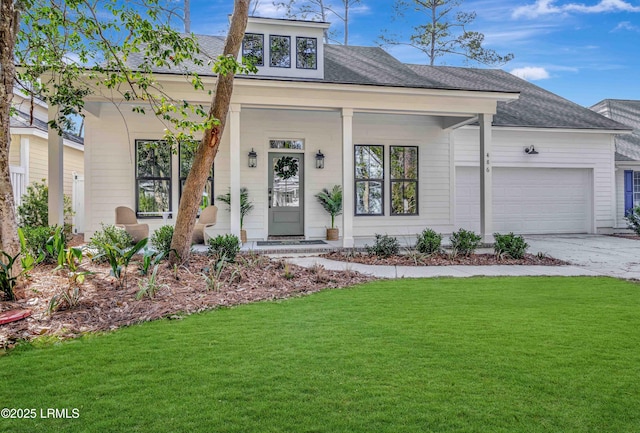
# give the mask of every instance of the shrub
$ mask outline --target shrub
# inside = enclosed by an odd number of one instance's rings
[[[498,257],[508,256],[514,259],[519,259],[523,258],[529,245],[527,244],[522,236],[518,236],[511,233],[505,235],[497,233],[493,234],[495,239],[494,250]]]
[[[111,225],[107,225],[101,224],[102,229],[95,232],[88,244],[89,248],[91,248],[97,256],[98,260],[104,257],[105,251],[105,245],[110,245],[122,249],[133,245],[133,239],[131,235],[125,231],[125,229]]]
[[[0,259],[0,293],[4,300],[12,301],[15,300],[15,295],[14,291],[19,275],[14,275],[13,267],[20,254],[19,253],[13,256],[4,251],[0,251],[1,256]]]
[[[144,238],[132,247],[120,248],[116,246],[107,244],[103,246],[105,250],[104,256],[107,260],[111,268],[110,274],[115,277],[119,288],[127,288],[127,269],[132,258],[136,254],[145,247],[148,241],[148,238]]]
[[[158,229],[154,231],[154,232],[151,238],[151,243],[154,248],[159,252],[163,253],[168,254],[171,249],[171,244],[174,231],[174,227],[171,225],[164,225]]]
[[[44,180],[41,182],[36,182],[27,187],[27,191],[22,197],[22,203],[17,210],[17,215],[20,227],[24,227],[28,226],[35,227],[44,227],[48,226],[48,187]],[[65,221],[69,221],[74,214],[72,207],[71,199],[65,195],[63,209]],[[65,233],[71,233],[71,225],[65,223]]]
[[[366,249],[369,254],[376,255],[382,257],[387,257],[399,254],[400,245],[398,240],[394,237],[384,234],[386,235],[375,234],[375,241],[374,245],[370,247],[367,244]]]
[[[437,233],[431,229],[424,229],[422,233],[417,236],[416,249],[419,252],[423,254],[434,254],[440,252],[441,248],[442,235]]]
[[[24,237],[24,245],[21,245],[22,252],[35,258],[41,256],[43,261],[49,263],[53,263],[57,261],[60,248],[63,250],[67,247],[67,241],[66,236],[63,230],[59,230],[54,226],[34,227],[30,226],[26,226],[21,229]],[[58,236],[57,240],[54,244],[53,236]],[[51,238],[50,249],[46,246]],[[59,248],[54,249],[57,244]]]
[[[451,242],[453,250],[455,254],[461,254],[465,256],[468,256],[474,253],[477,248],[481,245],[482,241],[482,237],[478,235],[472,231],[468,231],[464,229],[461,229],[451,235]]]
[[[240,251],[240,241],[237,236],[229,234],[223,235],[219,235],[214,238],[209,239],[208,255],[215,255],[221,258],[228,262],[234,262],[237,255]]]
[[[630,210],[627,214],[625,218],[627,220],[627,224],[628,228],[633,230],[640,237],[640,206],[636,206],[636,207]]]

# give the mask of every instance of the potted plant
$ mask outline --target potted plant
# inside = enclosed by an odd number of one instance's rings
[[[241,238],[241,242],[246,244],[247,240],[247,236],[246,232],[243,228],[244,217],[249,214],[249,213],[254,207],[253,203],[249,201],[248,194],[248,190],[246,187],[242,187],[240,191],[240,218]],[[231,195],[229,191],[225,194],[215,197],[220,201],[226,204],[230,212],[231,200]]]
[[[315,196],[323,207],[331,216],[331,228],[327,228],[326,235],[327,240],[339,240],[339,229],[335,227],[335,217],[342,214],[342,190],[340,185],[336,185],[330,190],[325,188]]]

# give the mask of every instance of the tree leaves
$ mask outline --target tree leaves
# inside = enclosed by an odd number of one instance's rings
[[[473,23],[477,17],[475,12],[455,11],[461,4],[463,0],[396,0],[395,7],[397,17],[401,17],[410,12],[424,15],[425,23],[414,27],[413,32],[409,37],[409,42],[402,42],[398,35],[382,34],[379,39],[383,45],[408,45],[421,51],[427,56],[430,65],[434,65],[441,58],[451,55],[464,57],[468,61],[476,62],[491,66],[505,64],[514,58],[513,54],[500,55],[494,50],[483,47],[484,36],[481,32],[467,30],[467,26]]]

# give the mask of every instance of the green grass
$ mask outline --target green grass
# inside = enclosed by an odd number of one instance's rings
[[[475,278],[379,281],[352,289],[327,291],[307,297],[220,310],[177,321],[163,321],[137,326],[106,335],[81,339],[43,348],[23,348],[0,358],[0,407],[27,408],[79,408],[80,419],[0,420],[0,431],[15,432],[387,432],[640,432],[640,286],[608,278]]]

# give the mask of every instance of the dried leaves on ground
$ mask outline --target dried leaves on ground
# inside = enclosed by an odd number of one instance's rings
[[[332,260],[344,261],[372,265],[413,266],[440,266],[463,265],[481,266],[486,265],[534,265],[555,266],[566,265],[566,262],[544,255],[538,255],[526,254],[524,258],[520,259],[514,259],[506,257],[499,257],[494,254],[472,254],[468,256],[459,255],[455,255],[444,253],[428,255],[414,252],[386,257],[365,253],[356,253],[336,251],[325,254],[322,257]]]
[[[135,263],[128,267],[128,288],[118,289],[114,277],[110,276],[108,265],[83,262],[83,269],[93,272],[80,287],[79,305],[74,308],[48,313],[49,300],[68,285],[68,278],[60,271],[54,271],[54,265],[42,265],[31,271],[31,278],[17,290],[18,302],[0,302],[0,312],[17,309],[28,309],[33,312],[29,318],[0,326],[0,347],[10,347],[20,340],[30,340],[39,336],[54,336],[58,338],[71,338],[87,332],[106,331],[133,324],[165,317],[175,317],[220,307],[227,307],[256,301],[281,299],[316,292],[326,288],[341,288],[373,280],[367,276],[350,271],[340,272],[327,270],[319,266],[307,269],[290,264],[282,260],[259,255],[239,255],[235,264],[227,264],[220,271],[211,259],[203,255],[193,254],[186,266],[171,268],[162,263],[158,269],[158,281],[159,289],[153,298],[146,296],[137,301],[136,296],[148,277],[140,276]]]

